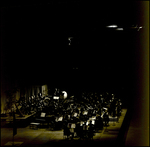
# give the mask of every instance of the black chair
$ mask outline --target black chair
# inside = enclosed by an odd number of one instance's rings
[[[75,130],[77,137],[80,137],[81,130],[80,127],[80,123],[77,123],[76,126]]]
[[[93,135],[94,137],[95,133],[94,125],[93,125],[90,123],[88,130],[88,139],[92,140],[91,139],[93,140]]]
[[[119,119],[121,115],[121,106],[119,104],[117,107],[117,122],[119,122]]]
[[[55,127],[55,116],[53,115],[47,115],[46,118],[46,122],[48,123],[48,127],[50,131],[51,129],[53,131]]]
[[[84,124],[83,127],[83,139],[87,139],[88,137],[88,126]]]
[[[103,117],[104,123],[105,121],[105,126],[109,125],[109,117],[107,112],[105,112]]]
[[[66,126],[65,125],[63,132],[63,138],[66,139],[65,137],[67,137],[67,139],[68,139],[70,135],[70,131],[68,127]]]

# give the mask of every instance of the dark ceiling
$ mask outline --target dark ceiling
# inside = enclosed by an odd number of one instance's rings
[[[140,7],[138,2],[101,2],[97,3],[91,2],[82,3],[78,1],[69,2],[67,1],[49,1],[51,2],[18,3],[3,3],[1,10],[2,14],[1,20],[2,24],[2,40],[3,44],[2,57],[2,64],[4,76],[15,79],[25,83],[28,83],[32,81],[36,83],[40,82],[59,83],[66,83],[66,85],[75,85],[77,84],[81,86],[101,84],[106,86],[113,87],[113,84],[118,87],[126,85],[127,86],[129,81],[133,80],[134,70],[136,62],[136,40],[139,35],[139,32],[126,32],[106,31],[106,25],[116,24],[119,26],[124,27],[139,24],[140,23],[140,12],[136,10]],[[68,44],[68,37],[73,37],[70,47]]]

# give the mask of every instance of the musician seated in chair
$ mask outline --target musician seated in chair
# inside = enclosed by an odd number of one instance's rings
[[[94,133],[95,133],[94,126],[92,123],[92,122],[91,120],[89,125],[88,132],[88,139],[93,139]]]
[[[103,116],[103,119],[105,123],[105,126],[109,125],[109,116],[107,111],[106,111]]]
[[[67,139],[69,139],[70,133],[70,129],[66,126],[68,125],[64,125],[64,136],[67,136]]]

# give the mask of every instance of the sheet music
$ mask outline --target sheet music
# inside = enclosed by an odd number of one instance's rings
[[[58,121],[62,121],[63,119],[63,117],[59,117]]]
[[[76,126],[77,125],[73,124],[72,123],[71,128],[75,128]]]
[[[84,110],[83,115],[87,115],[88,113],[89,112],[85,111]]]
[[[95,123],[95,121],[93,119],[92,122],[93,126]]]
[[[77,115],[77,113],[75,113],[74,116],[75,118]]]
[[[46,113],[43,113],[42,111],[41,116],[41,117],[45,117]]]

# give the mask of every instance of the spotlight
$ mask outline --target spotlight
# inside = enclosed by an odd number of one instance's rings
[[[123,31],[123,28],[116,28],[116,30]]]
[[[117,28],[119,26],[115,25],[110,25],[105,27],[109,28]]]

